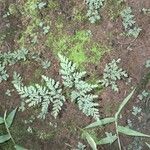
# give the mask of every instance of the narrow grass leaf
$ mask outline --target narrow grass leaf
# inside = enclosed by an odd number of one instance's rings
[[[118,116],[122,110],[131,98],[135,90],[135,88],[123,101],[119,107],[119,108],[116,114],[115,115],[117,119],[118,117]]]
[[[0,144],[5,142],[9,140],[10,138],[9,134],[5,135],[0,136]]]
[[[146,142],[145,144],[147,145],[150,150],[150,144],[149,144]]]
[[[0,124],[3,124],[4,122],[4,120],[1,116],[0,118]]]
[[[132,136],[136,136],[139,137],[137,136],[144,137],[150,137],[150,135],[147,135],[142,133],[128,128],[129,127],[118,126],[118,130],[121,134],[122,133],[126,135]]]
[[[22,146],[16,145],[14,146],[16,150],[28,150],[22,147]]]
[[[106,137],[102,139],[96,143],[98,145],[111,144],[117,139],[117,136],[115,135],[113,135],[110,140],[110,137]]]
[[[90,124],[91,125],[89,125],[84,128],[92,128],[105,125],[108,124],[109,124],[115,121],[115,118],[111,117],[109,118],[105,118]]]
[[[87,140],[87,141],[91,147],[92,149],[93,150],[97,150],[97,148],[96,144],[94,140],[88,132],[84,131],[84,133],[83,133],[85,137]]]
[[[9,129],[12,124],[17,110],[17,108],[15,109],[10,113],[9,114],[6,119],[6,122]]]

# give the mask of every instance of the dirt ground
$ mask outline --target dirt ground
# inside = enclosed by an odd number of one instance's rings
[[[92,40],[88,43],[90,46],[95,43],[102,45],[110,50],[104,54],[101,58],[95,62],[85,62],[81,65],[87,72],[89,76],[88,78],[101,79],[105,65],[110,62],[114,58],[116,59],[121,58],[121,62],[120,66],[128,72],[130,78],[132,79],[130,83],[126,80],[122,80],[118,82],[119,88],[119,92],[113,92],[110,87],[102,89],[98,94],[100,107],[101,117],[105,117],[112,116],[116,111],[119,105],[122,101],[133,88],[133,87],[137,87],[136,93],[123,112],[121,122],[123,125],[127,125],[127,119],[131,120],[134,128],[143,133],[150,134],[150,109],[143,101],[139,101],[137,97],[142,91],[150,89],[149,81],[150,77],[147,77],[149,70],[145,68],[145,64],[146,60],[150,59],[150,14],[144,15],[141,11],[142,8],[150,8],[150,0],[126,0],[124,5],[131,6],[134,14],[136,18],[136,22],[142,30],[137,39],[127,37],[121,34],[124,31],[121,17],[117,14],[121,8],[116,8],[115,1],[111,0],[108,0],[101,12],[102,20],[95,24],[91,24],[84,16],[86,13],[86,7],[83,0],[72,0],[68,1],[64,0],[57,0],[52,4],[51,9],[47,8],[39,13],[38,17],[48,23],[50,22],[50,31],[53,35],[55,39],[52,39],[51,35],[44,36],[41,34],[38,35],[38,44],[32,46],[30,43],[33,33],[38,34],[39,30],[35,29],[29,32],[26,32],[27,27],[33,25],[32,19],[34,19],[33,16],[26,16],[20,12],[20,11],[27,2],[24,0],[7,0],[0,3],[0,35],[5,38],[0,45],[0,51],[2,52],[13,51],[23,46],[27,47],[30,51],[41,52],[43,58],[46,58],[50,60],[52,65],[49,69],[45,70],[35,62],[30,60],[26,63],[19,62],[12,67],[8,67],[8,70],[10,77],[7,81],[0,83],[0,114],[3,114],[6,109],[10,111],[15,107],[20,105],[20,98],[16,91],[12,92],[12,97],[6,96],[5,92],[9,89],[12,90],[14,85],[11,84],[13,71],[20,73],[23,78],[25,84],[36,83],[40,82],[42,74],[46,75],[58,80],[61,80],[59,76],[59,62],[56,54],[58,51],[53,49],[57,47],[57,38],[67,34],[70,37],[74,36],[76,31],[87,30],[92,31]],[[30,109],[23,112],[18,112],[12,128],[12,133],[17,142],[30,150],[69,150],[75,148],[78,142],[80,141],[86,144],[86,141],[81,138],[81,134],[78,128],[83,128],[84,127],[93,121],[90,117],[86,117],[83,113],[79,111],[77,106],[73,104],[68,100],[65,104],[59,117],[55,119],[48,113],[46,120],[43,121],[37,118],[33,119],[37,112],[37,110]],[[128,150],[128,146],[136,140],[142,148],[142,150],[148,150],[148,148],[145,144],[145,142],[150,143],[150,139],[132,138],[121,136],[121,143],[124,150]],[[142,114],[139,118],[132,115],[132,106],[137,105],[143,109]],[[113,143],[115,144],[97,147],[100,150],[118,150],[117,142]],[[17,12],[5,18],[2,16],[8,11],[10,4],[14,5]],[[0,150],[12,150],[12,142],[0,145]],[[97,131],[98,136],[102,137],[106,131],[105,129]],[[33,133],[26,132],[29,126],[33,129]],[[81,19],[76,17],[76,11],[81,13],[80,15]],[[92,54],[87,54],[91,57],[95,56]],[[110,130],[114,127],[110,126],[108,130]],[[86,150],[90,150],[89,145]],[[138,149],[133,146],[133,150]],[[26,119],[28,123],[24,123]],[[112,20],[111,17],[115,17]]]

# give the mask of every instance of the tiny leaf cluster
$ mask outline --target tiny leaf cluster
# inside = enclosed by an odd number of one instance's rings
[[[100,20],[101,16],[100,18],[99,12],[101,8],[102,8],[104,4],[104,0],[86,0],[86,3],[88,7],[87,16],[88,17],[90,22],[93,23],[94,23],[99,20]]]
[[[8,51],[10,52],[0,53],[0,81],[1,83],[4,79],[6,81],[8,79],[9,75],[8,76],[6,68],[9,64],[9,66],[14,64],[21,60],[25,61],[27,57],[28,51],[28,50],[24,48],[20,48],[22,49],[12,52]]]
[[[107,64],[106,65],[104,70],[103,79],[99,81],[102,85],[106,87],[111,86],[112,90],[116,91],[117,93],[119,90],[119,89],[116,82],[118,81],[116,80],[121,80],[123,76],[124,77],[127,78],[128,76],[127,72],[123,70],[123,69],[118,66],[118,63],[120,63],[121,59],[116,60],[114,59],[113,58],[112,62],[111,62]]]
[[[136,21],[135,20],[135,16],[133,15],[131,7],[127,7],[121,12],[121,16],[123,20],[123,25],[125,29],[125,31],[126,31],[128,36],[132,36],[136,38],[137,38],[141,30],[136,24],[135,26]]]

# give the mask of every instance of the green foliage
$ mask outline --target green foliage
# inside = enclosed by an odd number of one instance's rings
[[[139,107],[133,106],[132,114],[136,116],[140,113],[141,113],[142,109]]]
[[[113,58],[112,63],[111,61],[108,65],[107,63],[104,70],[103,79],[99,81],[102,85],[106,87],[111,86],[112,90],[116,91],[118,92],[119,90],[116,82],[118,81],[116,80],[120,80],[123,78],[121,77],[126,77],[127,79],[128,75],[122,68],[118,68],[120,67],[116,64],[120,63],[121,59],[115,60]]]
[[[5,111],[4,117],[0,117],[0,124],[4,124],[5,128],[6,128],[7,134],[3,135],[0,136],[0,144],[4,143],[10,140],[11,140],[14,145],[14,148],[17,150],[28,150],[20,146],[16,145],[15,141],[11,134],[10,129],[10,128],[12,125],[14,121],[15,116],[17,111],[17,108],[15,109],[7,115],[7,111]]]
[[[25,61],[27,57],[28,51],[27,49],[23,48],[17,51],[11,52],[0,53],[0,83],[4,80],[6,81],[8,79],[9,75],[7,73],[6,66],[8,65],[12,65],[16,63],[21,60]]]
[[[83,134],[86,133],[87,135],[86,140],[87,139],[88,141],[87,137],[92,138],[90,134],[86,131],[84,131],[90,128],[99,127],[97,126],[102,127],[104,125],[109,124],[114,122],[115,124],[116,130],[116,134],[114,135],[111,134],[113,133],[106,133],[106,137],[101,139],[100,141],[93,141],[94,139],[90,140],[93,142],[91,143],[95,143],[94,146],[95,144],[99,145],[108,144],[112,144],[117,138],[118,142],[119,150],[123,149],[121,147],[119,135],[119,133],[121,133],[125,135],[139,137],[137,136],[142,137],[150,137],[150,135],[147,135],[131,129],[127,127],[121,126],[118,125],[118,122],[120,114],[121,113],[123,109],[129,101],[134,93],[135,89],[134,89],[123,101],[119,107],[117,113],[116,111],[115,116],[110,118],[110,121],[109,118],[105,118],[101,120],[95,122],[91,124],[84,128],[83,133]],[[93,150],[96,149],[91,146]],[[89,141],[87,142],[91,145],[89,142]]]
[[[148,68],[150,67],[150,60],[147,60],[145,65],[147,69]]]
[[[46,2],[39,2],[37,5],[39,9],[41,9],[45,7],[47,5]]]
[[[138,26],[135,25],[136,22],[134,18],[135,17],[132,13],[132,11],[131,7],[127,7],[121,12],[121,16],[123,20],[123,25],[125,29],[125,31],[126,31],[128,36],[134,36],[132,37],[137,38],[141,30]]]
[[[48,60],[44,60],[46,61],[41,61],[42,67],[45,69],[49,68],[51,64],[52,63]]]
[[[10,52],[0,53],[0,62],[5,65],[11,65],[16,63],[21,60],[25,61],[27,59],[28,51],[27,49],[23,48],[20,49],[16,51],[12,52],[8,51]]]
[[[41,112],[39,116],[41,118],[45,119],[46,114],[48,113],[48,109],[51,102],[53,105],[52,114],[55,118],[57,117],[59,112],[60,112],[62,105],[63,107],[63,102],[65,101],[65,97],[61,94],[62,90],[59,87],[59,82],[56,82],[52,79],[45,76],[42,76],[42,77],[46,84],[46,86],[42,86],[38,84],[36,84],[33,86],[24,86],[22,82],[22,80],[19,74],[15,73],[14,72],[13,80],[12,82],[17,91],[23,100],[24,99],[25,99],[24,103],[28,103],[29,108],[30,107],[34,107],[40,105],[41,105]]]
[[[41,118],[45,118],[46,113],[47,114],[50,103],[54,104],[53,105],[52,110],[52,115],[56,118],[61,110],[62,107],[64,102],[65,102],[65,98],[62,94],[62,89],[60,88],[60,84],[59,82],[55,82],[54,80],[43,75],[42,77],[46,84],[46,85],[42,86],[38,84],[27,86],[26,86],[22,83],[22,79],[18,73],[14,72],[13,78],[12,82],[18,93],[21,97],[22,99],[22,103],[21,108],[24,109],[25,103],[29,103],[28,104],[29,107],[33,107],[41,105],[42,107],[41,112],[39,116]],[[93,94],[92,93],[95,88],[99,85],[93,85],[88,83],[81,79],[85,76],[86,72],[77,72],[77,68],[76,65],[67,58],[59,54],[61,70],[60,68],[60,74],[62,77],[64,87],[68,89],[70,93],[72,102],[76,102],[78,104],[79,108],[82,112],[88,116],[92,116],[94,119],[98,120],[100,115],[99,116],[99,112],[98,108],[99,104],[94,102],[94,100],[98,98],[98,96]],[[65,93],[67,97],[68,94]],[[65,89],[64,92],[66,91]]]
[[[64,86],[66,87],[73,88],[73,89],[71,92],[71,101],[73,101],[77,102],[78,105],[80,110],[85,114],[88,116],[92,116],[93,118],[98,120],[99,118],[99,110],[95,107],[99,106],[99,104],[94,102],[94,99],[96,99],[99,97],[96,95],[91,94],[91,92],[99,85],[93,85],[86,82],[81,79],[85,76],[86,72],[77,72],[77,69],[75,64],[68,60],[69,59],[59,54],[60,61],[61,61],[60,65],[61,65],[60,73],[62,77]]]
[[[0,84],[4,79],[6,81],[8,79],[9,75],[8,75],[6,70],[5,69],[5,65],[4,67],[1,63],[0,65]]]
[[[150,14],[150,8],[142,8],[142,12],[145,14]]]
[[[76,149],[73,150],[86,150],[86,146],[80,142],[78,142],[78,145]]]
[[[143,98],[148,98],[148,97],[150,94],[149,92],[144,90],[143,92],[142,90],[142,93],[138,95],[138,98],[141,100],[145,99]]]
[[[99,20],[100,20],[101,16],[100,18],[99,12],[102,7],[103,7],[104,3],[105,0],[86,0],[87,8],[88,6],[87,17],[88,17],[90,22],[93,23],[94,23]]]

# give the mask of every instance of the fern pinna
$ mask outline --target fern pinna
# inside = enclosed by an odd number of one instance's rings
[[[99,96],[91,94],[90,93],[99,85],[93,85],[86,82],[81,79],[85,76],[86,72],[79,72],[75,71],[77,70],[76,64],[68,60],[69,59],[59,54],[60,62],[61,70],[60,68],[60,73],[62,77],[64,86],[67,87],[71,88],[71,101],[73,101],[77,102],[78,105],[80,110],[85,114],[88,116],[92,116],[94,119],[98,120],[100,116],[99,114],[99,110],[98,110],[97,106],[99,106],[99,104],[94,102],[94,100]]]

